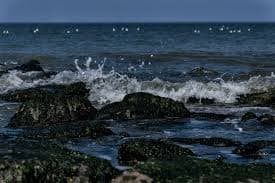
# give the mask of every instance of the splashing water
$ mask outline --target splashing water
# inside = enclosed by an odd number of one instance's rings
[[[75,66],[77,71],[63,71],[55,75],[48,79],[35,79],[36,72],[23,73],[19,71],[11,71],[7,74],[2,75],[0,78],[0,93],[5,93],[11,90],[13,90],[29,88],[41,85],[54,84],[68,84],[76,82],[84,82],[90,91],[89,99],[95,106],[100,107],[105,104],[122,100],[125,95],[136,92],[146,92],[165,97],[168,97],[180,101],[185,101],[190,97],[215,99],[218,103],[234,103],[239,95],[259,91],[263,91],[275,86],[275,77],[273,73],[271,76],[261,77],[262,76],[252,77],[246,81],[237,82],[231,81],[224,81],[223,79],[219,78],[213,81],[205,83],[191,80],[183,83],[173,83],[161,80],[158,77],[150,81],[140,81],[135,78],[130,78],[129,76],[118,73],[114,69],[108,72],[104,72],[105,59],[102,64],[98,64],[97,69],[92,69],[90,64],[95,63],[91,58],[88,58],[82,69],[79,65],[79,60],[75,60]]]

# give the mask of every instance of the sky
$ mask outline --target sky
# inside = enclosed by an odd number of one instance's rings
[[[227,21],[232,22],[258,22],[265,21],[263,22],[275,21],[275,0],[0,0],[0,22],[223,22]]]

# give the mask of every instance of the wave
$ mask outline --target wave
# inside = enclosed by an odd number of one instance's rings
[[[79,60],[75,60],[76,71],[69,71],[67,70],[60,72],[48,79],[41,79],[37,78],[38,73],[36,72],[23,73],[19,71],[10,71],[9,73],[5,74],[0,77],[0,93],[6,93],[13,90],[29,88],[41,85],[54,84],[68,84],[81,81],[85,83],[90,90],[90,94],[89,99],[95,106],[100,107],[105,104],[122,100],[126,94],[137,92],[146,92],[180,101],[186,102],[191,97],[195,97],[199,99],[206,98],[213,99],[219,103],[234,103],[239,95],[260,91],[265,91],[275,86],[275,76],[272,72],[270,76],[255,76],[243,81],[224,81],[221,77],[208,82],[203,82],[192,80],[192,79],[185,82],[179,82],[175,83],[155,78],[152,80],[144,81],[140,81],[125,74],[121,74],[113,70],[106,72],[104,70],[105,60],[99,64],[98,64],[96,69],[91,69],[91,64],[95,64],[90,57],[85,63],[83,68],[79,65]]]

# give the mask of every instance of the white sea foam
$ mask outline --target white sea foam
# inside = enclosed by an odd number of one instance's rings
[[[11,90],[28,88],[40,85],[53,84],[67,84],[81,81],[85,83],[90,90],[90,101],[95,105],[99,107],[107,103],[123,100],[124,95],[135,92],[148,92],[157,95],[174,99],[180,101],[186,101],[189,97],[206,98],[214,99],[218,102],[223,103],[232,103],[236,101],[237,97],[241,94],[245,94],[257,91],[262,91],[275,86],[275,77],[273,73],[271,76],[261,77],[262,76],[253,77],[246,81],[237,82],[229,81],[225,81],[219,78],[214,81],[208,82],[207,83],[191,80],[181,83],[173,83],[162,80],[158,78],[148,81],[140,81],[135,78],[131,78],[126,75],[122,75],[114,70],[108,72],[104,72],[105,61],[98,65],[97,69],[92,69],[90,64],[95,64],[90,57],[87,59],[84,69],[79,66],[79,61],[75,59],[75,63],[77,71],[63,71],[54,76],[49,79],[44,80],[42,79],[34,79],[37,73],[33,72],[28,73],[24,73],[17,71],[12,71],[7,74],[2,75],[0,78],[0,93],[4,93]]]

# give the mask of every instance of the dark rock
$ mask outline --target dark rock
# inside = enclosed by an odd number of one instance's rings
[[[270,89],[269,91],[265,92],[256,93],[250,94],[242,95],[238,98],[238,102],[239,104],[243,104],[253,106],[266,106],[273,107],[275,103],[275,89]]]
[[[40,65],[39,61],[35,60],[30,60],[30,61],[26,63],[21,65],[22,66],[18,66],[14,68],[11,69],[14,70],[18,70],[24,72],[29,72],[33,71],[44,72],[43,68]]]
[[[275,125],[275,117],[269,114],[265,114],[259,117],[258,118],[258,119],[262,124],[267,125]]]
[[[215,100],[214,99],[202,98],[201,99],[194,97],[189,97],[187,101],[187,103],[192,104],[198,103],[208,105],[216,103],[215,102]]]
[[[126,165],[134,164],[138,162],[142,162],[150,160],[174,160],[182,157],[189,156],[194,156],[194,153],[190,150],[186,148],[182,148],[182,147],[157,140],[145,139],[137,139],[135,140],[130,140],[120,145],[120,147],[118,153],[118,159],[121,164]]]
[[[50,95],[56,95],[60,96],[61,95],[65,95],[69,97],[72,96],[79,96],[88,97],[89,91],[84,83],[80,82],[76,83],[75,83],[68,85],[49,85],[41,86],[34,88],[12,91],[6,94],[4,94],[0,95],[0,99],[11,102],[25,102],[39,98],[43,99],[45,96]]]
[[[259,142],[255,141],[257,142],[251,142],[247,144],[237,147],[233,152],[234,153],[241,156],[245,156],[244,157],[256,159],[261,158],[262,154],[262,152],[260,152],[261,149],[265,147],[266,147],[267,144]]]
[[[28,129],[20,135],[21,137],[31,139],[44,139],[63,138],[77,138],[82,137],[97,138],[99,137],[113,135],[113,132],[102,124],[98,122],[92,121],[94,122],[83,121],[85,122],[78,122],[59,124],[55,124],[45,128],[40,128]]]
[[[130,134],[126,132],[122,132],[118,134],[119,136],[124,137],[130,137]]]
[[[207,113],[197,113],[193,112],[192,114],[191,112],[191,117],[194,118],[201,120],[206,120],[219,121],[223,121],[227,118],[232,117],[229,115],[223,114]]]
[[[231,140],[232,139],[218,138],[220,137],[206,138],[182,138],[178,137],[180,138],[172,138],[162,139],[165,141],[169,141],[181,143],[186,144],[198,144],[210,146],[221,147],[226,147],[237,146],[241,144],[240,142]]]
[[[206,76],[212,76],[210,75],[215,76],[218,74],[219,74],[219,73],[213,70],[207,69],[202,67],[199,67],[195,68],[186,74],[191,76],[194,77],[200,77],[204,76],[208,75]]]
[[[163,183],[171,182],[176,183],[190,182],[217,183],[224,182],[222,183],[245,182],[265,182],[270,183],[275,181],[274,175],[275,173],[275,167],[269,164],[265,165],[257,164],[247,165],[229,164],[221,161],[205,160],[193,157],[186,157],[176,161],[151,161],[136,165],[135,170],[152,178],[154,182]]]
[[[256,119],[257,117],[258,116],[254,113],[252,112],[248,112],[246,113],[242,116],[241,121],[247,121],[252,119]]]
[[[27,182],[31,183],[54,182],[112,182],[110,181],[121,173],[111,166],[110,162],[93,157],[89,157],[83,154],[65,149],[59,145],[45,141],[38,141],[40,142],[17,140],[6,144],[1,144],[1,149],[8,149],[5,151],[1,150],[0,165],[0,182]]]
[[[83,120],[87,120],[94,119],[96,115],[97,111],[91,104],[87,98],[87,94],[83,95],[87,91],[84,87],[84,83],[77,83],[72,85],[64,86],[59,86],[55,91],[44,90],[38,89],[36,92],[32,93],[27,92],[19,95],[15,95],[17,100],[21,101],[25,101],[19,108],[15,115],[11,118],[10,127],[26,127],[45,126],[53,124]],[[58,89],[60,87],[63,89],[60,92]]]
[[[99,112],[97,118],[100,119],[128,120],[133,119],[141,119],[174,118],[186,118],[190,117],[190,113],[185,107],[183,103],[175,101],[171,99],[157,96],[147,93],[135,93],[126,95],[122,102],[113,103],[102,108]]]
[[[44,70],[40,65],[39,61],[35,60],[30,60],[30,61],[26,63],[16,67],[7,69],[7,70],[0,71],[0,76],[1,76],[10,72],[15,70],[20,71],[25,73],[28,72],[37,72],[34,78],[35,79],[44,79],[49,78],[53,75],[56,75],[56,72],[50,71],[44,71]]]

